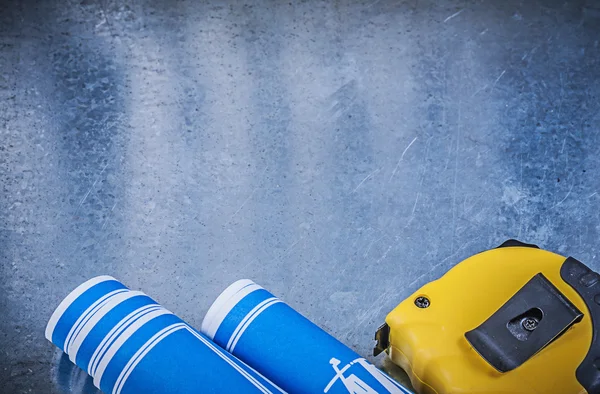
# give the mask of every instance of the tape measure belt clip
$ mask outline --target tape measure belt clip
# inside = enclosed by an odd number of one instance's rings
[[[465,333],[465,337],[477,352],[492,366],[500,372],[507,372],[515,369],[547,346],[574,324],[582,319],[583,313],[562,294],[541,272],[532,278],[489,318],[476,328]]]

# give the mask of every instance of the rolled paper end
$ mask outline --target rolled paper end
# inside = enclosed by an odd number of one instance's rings
[[[183,321],[140,291],[133,291],[111,276],[100,276],[91,279],[76,288],[63,300],[53,314],[46,328],[45,336],[68,355],[71,361],[92,376],[94,385],[105,393],[124,394],[152,392],[194,393],[213,392],[273,393],[281,391],[258,373],[218,347]],[[258,287],[250,281],[246,281],[252,286]]]
[[[219,327],[227,315],[243,297],[251,291],[262,288],[249,279],[242,279],[235,282],[225,289],[217,298],[210,307],[202,322],[201,331],[211,339],[213,339]]]
[[[59,320],[67,309],[79,296],[92,287],[97,284],[103,282],[116,279],[107,275],[103,275],[92,278],[78,286],[70,293],[66,296],[55,310],[51,316],[46,327],[45,334],[46,339],[52,342],[52,336],[57,324]]]

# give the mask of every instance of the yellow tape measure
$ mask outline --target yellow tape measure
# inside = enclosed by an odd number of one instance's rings
[[[600,393],[600,343],[595,330],[600,323],[600,276],[575,259],[561,256],[515,240],[509,240],[497,248],[470,257],[453,268],[441,278],[424,286],[390,312],[376,334],[375,355],[385,350],[392,361],[402,367],[408,374],[414,387],[419,394],[474,393],[498,394],[503,393]]]

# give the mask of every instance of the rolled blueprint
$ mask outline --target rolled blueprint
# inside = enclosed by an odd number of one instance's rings
[[[84,283],[71,292],[61,303],[53,314],[46,328],[46,338],[69,355],[70,360],[93,377],[94,384],[105,393],[124,394],[151,393],[155,394],[188,393],[283,393],[280,389],[222,349],[142,292],[129,290],[120,282],[109,276],[99,276]]]
[[[201,329],[202,333],[226,350],[249,365],[289,393],[359,393],[364,394],[411,393],[349,348],[324,331],[267,291],[250,280],[240,280],[228,287],[215,301],[204,318]]]

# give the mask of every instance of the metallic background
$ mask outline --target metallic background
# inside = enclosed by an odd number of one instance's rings
[[[0,391],[8,393],[93,392],[42,334],[51,312],[71,289],[92,276],[109,273],[135,289],[141,289],[197,327],[217,294],[237,278],[252,278],[363,355],[371,354],[373,332],[398,302],[463,259],[512,237],[572,256],[599,270],[600,142],[600,4],[595,1],[313,1],[295,2],[181,1],[99,2],[87,1],[3,2],[0,9],[0,338]]]

